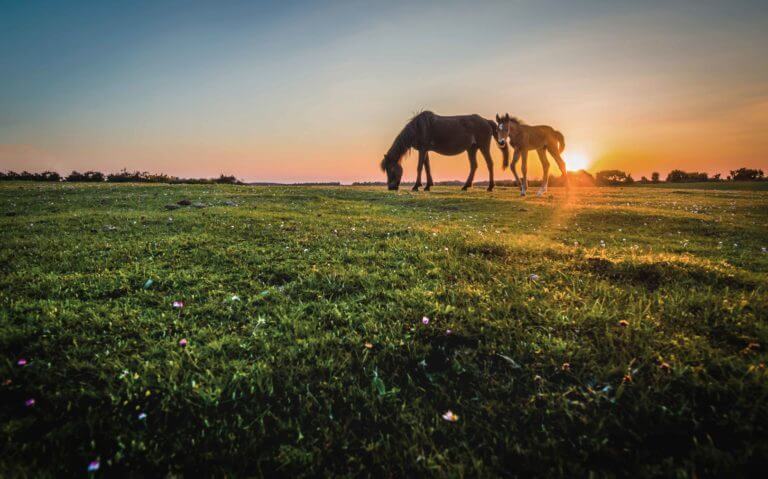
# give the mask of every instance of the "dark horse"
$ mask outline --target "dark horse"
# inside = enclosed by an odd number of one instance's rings
[[[416,149],[419,153],[417,177],[413,190],[417,190],[421,185],[422,167],[426,168],[427,181],[425,191],[430,189],[433,184],[428,156],[428,152],[433,151],[443,155],[456,155],[466,151],[469,157],[470,167],[469,175],[461,190],[465,190],[472,185],[477,165],[476,155],[478,150],[482,153],[489,171],[489,181],[488,192],[494,188],[493,165],[490,153],[490,141],[497,136],[497,127],[494,121],[485,119],[478,115],[440,116],[427,110],[414,116],[405,126],[395,139],[381,162],[381,169],[387,173],[388,190],[398,190],[403,172],[401,159],[410,148]],[[502,149],[505,160],[509,159],[507,149]]]

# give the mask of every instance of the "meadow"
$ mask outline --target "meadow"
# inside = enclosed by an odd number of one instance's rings
[[[5,183],[0,192],[0,477],[240,475],[251,476],[632,476],[698,477],[742,475],[768,467],[768,374],[765,367],[768,332],[768,190],[700,189],[695,187],[553,188],[550,197],[521,199],[515,189],[461,191],[446,186],[427,193],[359,187],[283,187]],[[194,205],[166,209],[184,198]]]

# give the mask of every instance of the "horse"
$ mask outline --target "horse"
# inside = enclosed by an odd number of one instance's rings
[[[518,119],[510,116],[507,112],[504,117],[496,116],[496,121],[498,125],[498,131],[496,137],[500,148],[506,149],[508,143],[514,150],[512,165],[512,171],[516,181],[521,189],[521,196],[525,196],[527,189],[527,151],[536,150],[543,167],[543,182],[536,195],[541,196],[547,192],[549,176],[549,162],[546,156],[547,151],[553,157],[559,168],[566,185],[568,187],[568,180],[565,162],[560,155],[565,148],[565,141],[562,133],[546,125],[528,126]],[[521,182],[516,170],[516,164],[522,156],[521,170],[523,178]],[[506,154],[502,169],[506,169],[508,165],[508,154]]]
[[[484,157],[489,173],[489,181],[488,192],[494,189],[493,163],[490,153],[490,138],[497,138],[497,124],[478,115],[441,116],[429,111],[424,111],[412,117],[395,139],[380,164],[382,170],[387,173],[388,190],[398,190],[401,181],[403,170],[401,163],[402,157],[412,148],[419,152],[416,181],[412,189],[416,192],[422,185],[421,180],[422,168],[426,168],[427,182],[424,190],[429,191],[433,185],[428,153],[432,151],[444,155],[452,156],[467,151],[471,170],[462,190],[466,190],[472,186],[477,165],[476,156],[478,149]],[[503,149],[504,161],[508,164],[508,152]]]

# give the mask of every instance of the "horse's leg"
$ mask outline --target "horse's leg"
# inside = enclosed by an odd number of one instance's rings
[[[469,158],[470,166],[470,170],[469,175],[466,182],[462,188],[462,190],[466,190],[472,186],[475,173],[477,166],[476,154],[477,150],[477,146],[472,146],[467,150]]]
[[[492,191],[495,185],[494,181],[493,162],[491,157],[490,152],[489,146],[486,146],[481,149],[481,152],[485,160],[489,173],[489,185],[487,189],[488,191]]]
[[[515,149],[513,155],[512,163],[511,165],[511,169],[515,178],[516,184],[520,187],[522,185],[516,169],[520,156],[520,151],[519,149]]]
[[[424,191],[429,191],[433,185],[433,181],[431,173],[431,169],[429,157],[427,152],[425,152],[425,166],[427,181]]]
[[[566,187],[569,187],[569,178],[568,180],[566,165],[559,152],[556,147],[547,147],[547,150],[554,159],[558,166],[561,172]]]
[[[543,175],[542,184],[537,192],[537,196],[541,196],[545,194],[548,188],[549,170],[550,165],[548,160],[546,156],[546,148],[542,147],[537,150],[537,153],[541,162],[543,171]]]
[[[411,191],[418,191],[419,187],[422,185],[421,182],[422,168],[423,170],[425,153],[420,151],[419,154],[417,170],[417,178],[415,183]]]
[[[526,196],[528,186],[527,177],[527,159],[528,153],[526,149],[521,147],[521,161],[522,159],[521,166],[522,179],[521,188],[521,196]]]

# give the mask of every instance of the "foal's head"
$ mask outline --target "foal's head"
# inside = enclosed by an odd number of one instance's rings
[[[509,141],[509,137],[521,123],[516,117],[512,117],[507,112],[502,118],[496,113],[496,121],[498,125],[498,130],[496,136],[499,146],[504,149]]]

